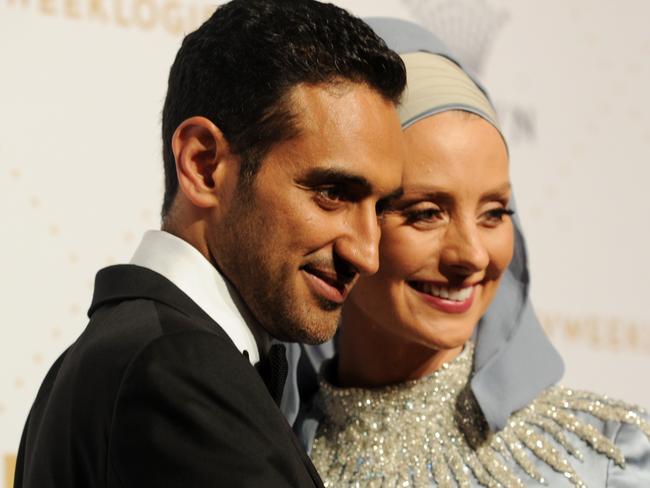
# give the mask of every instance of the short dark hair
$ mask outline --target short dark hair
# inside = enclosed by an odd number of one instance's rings
[[[406,83],[405,68],[399,56],[389,49],[367,24],[337,6],[310,0],[233,0],[218,8],[200,28],[186,36],[171,68],[162,116],[163,155],[165,174],[165,192],[162,210],[163,217],[167,214],[179,188],[171,142],[174,131],[186,118],[203,115],[220,128],[234,153],[241,157],[243,175],[250,180],[254,176],[267,152],[273,145],[296,135],[289,98],[291,89],[301,83],[313,84],[346,81],[366,84],[387,100],[397,103]]]

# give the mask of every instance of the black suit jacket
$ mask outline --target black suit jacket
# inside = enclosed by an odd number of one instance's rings
[[[69,488],[112,487],[307,487],[322,486],[318,475],[270,395],[257,371],[237,349],[224,331],[188,297],[167,279],[148,269],[131,265],[119,265],[101,270],[97,275],[89,325],[80,337],[53,365],[40,388],[25,427],[18,456],[14,486],[22,488],[64,487]]]

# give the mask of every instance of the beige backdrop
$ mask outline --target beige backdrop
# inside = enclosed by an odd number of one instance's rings
[[[540,2],[513,0],[342,0],[335,2],[360,15],[390,15],[416,20],[437,30],[480,75],[498,105],[511,145],[513,179],[529,244],[535,305],[567,362],[566,384],[608,393],[650,407],[650,392],[641,374],[650,368],[650,313],[647,306],[650,236],[650,201],[643,196],[650,177],[650,32],[647,28],[650,3],[643,1],[572,0]],[[162,185],[159,134],[159,120],[168,69],[182,36],[214,7],[202,0],[0,0],[0,202],[2,210],[2,251],[0,255],[3,324],[0,333],[0,455],[10,467],[29,406],[48,367],[84,327],[95,271],[108,264],[128,261],[143,230],[157,227]]]

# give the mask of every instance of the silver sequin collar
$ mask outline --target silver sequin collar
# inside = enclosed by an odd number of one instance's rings
[[[622,466],[626,463],[619,449],[593,426],[573,415],[577,411],[584,411],[597,418],[635,424],[650,437],[650,425],[643,418],[641,409],[597,395],[556,387],[546,390],[532,403],[512,416],[506,428],[495,434],[490,433],[468,385],[472,370],[473,348],[470,342],[458,357],[426,378],[375,389],[337,388],[321,378],[317,406],[323,415],[312,450],[312,459],[328,487],[356,486],[371,487],[397,486],[404,487],[469,487],[471,477],[486,487],[525,487],[533,480],[544,484],[544,479],[535,466],[535,457],[564,475],[574,486],[585,486],[569,462],[569,458],[583,459],[580,451],[565,434],[571,432],[586,442],[588,446]],[[518,464],[529,477],[526,484],[510,468],[514,464]]]

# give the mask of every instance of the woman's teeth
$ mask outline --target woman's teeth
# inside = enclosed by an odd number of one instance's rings
[[[412,285],[419,291],[441,298],[454,301],[463,302],[469,298],[473,290],[473,286],[461,288],[453,288],[431,284],[432,283],[418,282],[413,282]]]

